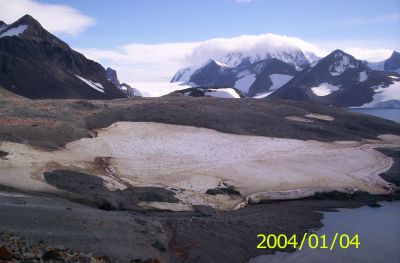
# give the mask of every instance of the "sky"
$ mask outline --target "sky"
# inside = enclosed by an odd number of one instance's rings
[[[0,0],[0,20],[11,23],[27,12],[38,20],[45,28],[65,41],[72,47],[105,66],[110,66],[116,69],[121,80],[130,84],[168,82],[179,68],[202,62],[212,53],[228,48],[245,48],[253,42],[271,41],[288,37],[285,41],[294,42],[314,48],[316,54],[322,56],[339,47],[357,58],[378,61],[387,58],[393,50],[400,50],[400,0],[281,0],[277,1],[267,0],[122,0],[110,1],[88,0]],[[197,57],[193,55],[196,50]]]

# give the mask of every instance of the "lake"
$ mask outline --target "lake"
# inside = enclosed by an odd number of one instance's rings
[[[359,234],[359,248],[352,247],[347,249],[335,249],[331,251],[328,249],[311,249],[307,247],[300,251],[292,253],[278,253],[271,255],[260,256],[249,261],[249,263],[305,263],[322,262],[326,263],[347,262],[367,263],[384,262],[400,262],[400,225],[399,221],[400,215],[400,201],[394,202],[381,202],[382,207],[374,208],[366,206],[354,209],[339,209],[339,212],[324,212],[323,227],[315,232],[318,236],[326,233],[327,239],[327,245],[330,246],[329,240],[332,240],[336,232],[347,234],[352,237],[356,234]]]
[[[400,109],[395,109],[375,108],[348,108],[349,111],[355,112],[372,115],[383,118],[395,121],[400,123]]]

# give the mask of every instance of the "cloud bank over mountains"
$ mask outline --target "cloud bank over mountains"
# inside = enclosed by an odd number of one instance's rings
[[[268,33],[270,34],[252,35],[245,35],[229,38],[219,38],[211,39],[199,42],[186,42],[151,44],[131,44],[122,46],[112,50],[96,49],[97,48],[84,49],[76,48],[81,52],[90,58],[100,62],[105,66],[109,66],[116,69],[120,78],[124,81],[134,85],[140,85],[140,83],[159,82],[168,82],[179,68],[202,63],[209,59],[213,59],[217,60],[226,55],[232,53],[239,52],[252,55],[274,50],[280,51],[285,50],[290,51],[296,49],[300,49],[305,53],[309,52],[321,57],[325,56],[335,49],[340,49],[353,55],[358,59],[373,61],[379,61],[387,58],[392,54],[393,49],[380,49],[351,46],[348,42],[344,43],[334,42],[336,46],[325,44],[314,44],[296,37],[292,37]]]

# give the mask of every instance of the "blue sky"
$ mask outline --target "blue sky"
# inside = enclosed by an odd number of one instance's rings
[[[201,63],[210,58],[216,59],[225,52],[248,50],[257,47],[268,48],[271,42],[310,50],[319,56],[323,56],[336,49],[341,49],[360,59],[379,61],[388,58],[393,50],[400,50],[400,0],[217,0],[37,0],[0,0],[0,20],[10,23],[27,13],[36,18],[46,29],[60,37],[72,47],[90,58],[99,62],[105,67],[109,66],[117,70],[120,80],[136,85],[159,86],[151,83],[167,83],[179,68]]]
[[[400,0],[336,0],[332,1],[320,0],[281,0],[277,1],[267,0],[255,0],[247,2],[238,2],[234,0],[118,0],[114,1],[78,0],[53,0],[43,2],[68,5],[95,19],[96,23],[77,38],[63,36],[71,45],[85,48],[95,46],[99,48],[110,48],[128,43],[151,43],[198,41],[218,37],[232,37],[244,34],[252,35],[270,33],[300,37],[309,41],[366,41],[386,44],[381,48],[400,48]]]

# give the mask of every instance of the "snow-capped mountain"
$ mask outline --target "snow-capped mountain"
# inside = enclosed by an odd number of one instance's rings
[[[279,88],[305,67],[316,60],[318,57],[310,53],[305,53],[300,50],[284,51],[277,51],[260,54],[245,55],[242,53],[232,53],[225,56],[218,60],[209,60],[204,63],[179,70],[172,79],[171,82],[178,82],[195,87],[201,86],[212,87],[235,87],[248,97],[257,96],[264,96]]]
[[[121,91],[106,79],[106,73],[104,68],[98,63],[88,59],[81,54],[73,50],[65,43],[47,31],[31,16],[26,15],[15,22],[9,25],[0,22],[0,86],[9,91],[24,97],[33,99],[56,98],[110,99],[127,97]]]
[[[392,55],[387,59],[383,61],[379,62],[367,62],[367,64],[371,69],[383,71],[390,71],[398,73],[400,73],[400,53],[396,51],[393,51]]]
[[[319,102],[330,105],[350,107],[348,106],[355,106],[374,107],[381,103],[391,100],[400,100],[400,85],[398,88],[400,78],[399,74],[372,70],[361,61],[356,59],[352,56],[340,50],[336,50],[319,61],[314,62],[298,74],[287,83],[270,95],[268,98],[275,99],[306,100],[310,100]]]
[[[248,54],[240,53],[242,52],[231,53],[218,59],[221,63],[230,67],[246,67],[254,63],[264,60],[273,59],[277,59],[294,66],[299,69],[299,68],[303,68],[314,61],[319,59],[315,54],[308,52],[301,51],[300,49],[282,49],[280,50],[272,50],[268,52],[257,54],[259,53]]]

